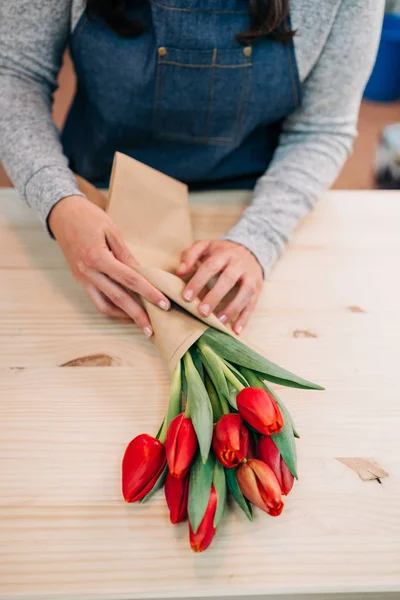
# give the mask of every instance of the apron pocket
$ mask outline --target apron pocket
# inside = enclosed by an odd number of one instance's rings
[[[251,87],[251,47],[231,49],[191,50],[183,50],[161,46],[158,51],[154,107],[153,132],[155,137],[186,142],[223,146],[233,145],[240,141]]]

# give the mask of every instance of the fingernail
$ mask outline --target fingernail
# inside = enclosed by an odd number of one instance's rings
[[[225,323],[227,320],[227,316],[225,314],[221,314],[223,315],[219,316],[219,320],[223,323]]]
[[[159,303],[159,307],[164,310],[167,311],[168,311],[170,307],[170,303],[168,301],[162,300]]]
[[[210,306],[207,304],[202,304],[199,308],[199,310],[202,314],[206,316],[209,315],[210,311]]]
[[[188,290],[184,292],[184,299],[188,301],[192,300],[193,296],[193,291],[189,290]]]
[[[148,338],[152,337],[153,333],[152,327],[146,326],[143,330],[144,335]]]
[[[181,262],[177,269],[177,272],[184,272],[182,271],[186,270],[186,263],[182,262],[182,264]]]
[[[243,328],[242,325],[238,325],[236,326],[235,327],[235,332],[239,335],[241,332]]]

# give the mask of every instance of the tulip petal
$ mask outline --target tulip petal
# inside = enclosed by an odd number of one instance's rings
[[[260,439],[257,448],[257,458],[268,465],[272,470],[277,478],[279,483],[282,489],[281,459],[281,455],[276,445],[273,440],[273,436],[269,437],[268,436]]]
[[[146,434],[141,434],[132,440],[128,445],[125,451],[122,463],[122,489],[124,498],[128,502],[134,502],[140,500],[147,495],[154,485],[162,472],[166,464],[165,447],[160,441]]]
[[[191,419],[185,416],[182,412],[171,422],[167,432],[165,447],[166,447],[166,453],[169,469],[172,475],[176,477],[184,477],[188,471],[197,449],[197,437]]]
[[[162,488],[165,482],[168,471],[168,467],[166,464],[164,468],[161,472],[159,476],[155,481],[153,485],[147,493],[140,501],[142,503],[146,503],[158,490]]]
[[[278,397],[264,382],[260,380],[256,374],[247,369],[243,369],[243,372],[248,379],[252,387],[266,390],[278,404],[282,414],[284,423],[280,432],[276,433],[271,436],[287,466],[294,477],[298,480],[297,469],[297,457],[296,446],[294,437],[299,437],[294,428],[292,417],[284,404]]]
[[[237,396],[237,403],[239,412],[243,419],[255,429],[265,435],[271,435],[279,432],[282,428],[284,424],[282,415],[278,405],[272,395],[266,390],[259,387],[244,388]]]
[[[272,516],[277,516],[282,512],[283,506],[280,487],[278,481],[273,472],[266,464],[257,459],[250,459],[247,463],[243,463],[239,468],[237,472],[238,483],[242,492],[247,499]]]
[[[210,545],[215,535],[216,530],[213,524],[217,505],[217,495],[214,487],[212,486],[209,494],[209,498],[204,516],[196,532],[194,532],[189,517],[189,526],[190,542],[192,550],[196,552],[201,552],[207,549]]]
[[[240,414],[224,414],[214,427],[213,444],[214,451],[218,459],[224,467],[231,468],[237,467],[246,457],[249,443],[249,435],[247,430],[243,423]]]
[[[237,478],[240,489],[243,494],[247,499],[258,507],[263,508],[264,504],[261,499],[258,488],[257,484],[257,480],[255,475],[248,463],[244,463],[237,469]]]
[[[289,494],[293,487],[294,483],[294,477],[287,466],[283,459],[281,457],[281,464],[282,482],[281,486],[282,492],[282,494],[286,496]]]
[[[266,507],[268,513],[274,516],[278,516],[282,511],[283,507],[283,503],[281,499],[282,492],[278,480],[270,467],[261,461],[252,458],[249,463],[256,477],[258,489],[261,497]]]
[[[188,476],[182,479],[178,479],[174,477],[169,473],[168,473],[165,484],[165,496],[170,513],[170,519],[172,524],[176,524],[185,520],[188,515],[188,500],[189,478]]]

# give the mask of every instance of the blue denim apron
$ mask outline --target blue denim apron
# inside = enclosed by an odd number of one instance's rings
[[[249,27],[248,0],[147,0],[137,14],[146,25],[145,33],[136,39],[122,39],[100,20],[91,20],[84,13],[71,38],[71,52],[77,75],[77,92],[65,126],[62,138],[64,150],[74,171],[98,185],[108,185],[114,151],[120,151],[196,188],[250,188],[268,166],[278,143],[282,119],[294,111],[301,101],[301,91],[293,45],[266,40],[258,41],[251,46],[239,45],[234,36]]]

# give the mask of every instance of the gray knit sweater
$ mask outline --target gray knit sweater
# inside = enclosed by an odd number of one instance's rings
[[[293,228],[335,180],[352,146],[361,96],[373,64],[378,44],[385,0],[291,0],[292,27],[296,30],[295,49],[299,72],[303,87],[303,105],[285,121],[279,144],[272,163],[255,188],[253,202],[226,237],[247,247],[255,254],[266,272],[278,257]],[[38,213],[44,223],[54,205],[62,198],[79,193],[75,179],[68,166],[59,141],[59,134],[51,118],[51,104],[63,53],[70,34],[85,7],[85,0],[0,0],[0,158],[13,182],[25,199]]]

